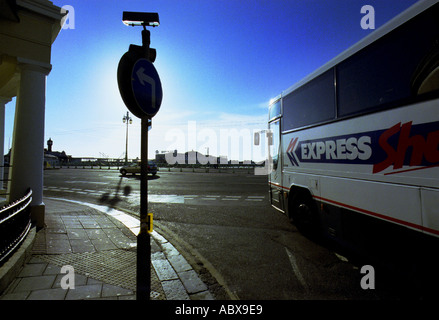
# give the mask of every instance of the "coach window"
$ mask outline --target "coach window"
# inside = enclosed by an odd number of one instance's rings
[[[284,116],[283,123],[284,127],[283,130],[285,131],[321,122],[334,119],[335,115],[335,107],[334,103],[335,99],[334,84],[334,76],[333,69],[331,69],[287,95],[283,99],[283,112]]]
[[[419,65],[431,49],[439,31],[439,4],[399,27],[349,58],[337,66],[337,88],[338,116],[345,116],[362,113],[378,109],[384,109],[404,104],[416,96],[413,92],[412,84],[413,78]]]
[[[439,90],[439,36],[432,46],[431,50],[428,52],[419,64],[412,78],[412,90],[415,95],[419,95]]]
[[[281,101],[279,98],[279,100],[271,105],[270,104],[269,111],[269,120],[273,119],[280,115],[281,113]]]
[[[277,170],[279,160],[280,136],[280,127],[279,129],[280,122],[279,120],[272,122],[269,125],[270,132],[268,133],[272,135],[272,140],[271,138],[272,143],[270,146],[270,155],[272,162],[272,167],[273,171]]]
[[[418,94],[422,94],[431,92],[439,90],[439,66],[438,66],[426,76],[422,83],[420,83],[419,88],[417,92]]]

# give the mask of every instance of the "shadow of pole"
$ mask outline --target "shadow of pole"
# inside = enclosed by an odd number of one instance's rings
[[[120,179],[116,187],[116,188],[115,192],[113,196],[111,196],[111,193],[107,192],[102,195],[99,200],[100,204],[108,206],[109,209],[116,209],[116,205],[120,202],[123,200],[122,199],[119,195],[121,187],[122,181],[122,177],[120,177]],[[123,196],[128,197],[131,193],[132,189],[131,186],[127,185],[123,188]]]
[[[134,175],[130,177],[126,176],[120,176],[120,179],[115,189],[115,191],[113,195],[109,192],[104,193],[99,199],[99,203],[102,205],[106,205],[110,209],[117,209],[116,207],[118,203],[119,203],[124,199],[120,196],[128,197],[131,194],[132,190],[131,186],[127,185],[122,188],[121,189],[122,183],[122,181],[124,177],[128,179],[133,178],[139,180],[140,180],[140,176]],[[160,176],[156,175],[152,176],[148,176],[147,180],[155,180],[160,178]]]

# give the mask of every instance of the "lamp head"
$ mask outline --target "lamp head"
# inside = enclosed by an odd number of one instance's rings
[[[124,11],[123,14],[122,20],[125,25],[130,26],[150,26],[155,27],[160,25],[159,17],[158,13],[148,12],[134,12]]]

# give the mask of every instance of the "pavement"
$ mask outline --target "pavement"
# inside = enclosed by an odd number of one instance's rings
[[[139,220],[126,213],[103,206],[82,203],[78,201],[54,198],[43,198],[46,206],[45,219],[45,227],[36,233],[29,259],[1,295],[0,300],[136,300],[136,236],[139,230]],[[170,242],[154,230],[151,234],[151,300],[213,300],[214,298],[208,287],[199,277],[197,273],[187,261]]]

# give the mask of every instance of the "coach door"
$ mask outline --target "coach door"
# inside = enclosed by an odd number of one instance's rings
[[[280,135],[280,119],[269,123],[269,162],[269,172],[270,200],[272,205],[276,208],[284,211],[282,197],[282,163],[281,165],[282,158],[280,152],[281,148]]]

